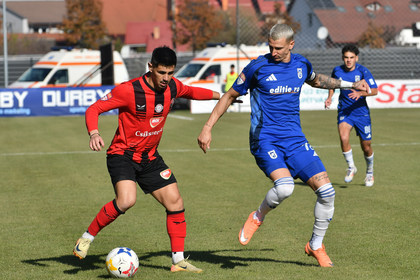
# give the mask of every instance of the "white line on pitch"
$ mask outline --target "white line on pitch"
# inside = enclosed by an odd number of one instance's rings
[[[95,152],[87,150],[88,151],[74,151],[52,152],[32,152],[10,153],[0,153],[0,156],[22,156],[43,155],[56,155],[79,154],[86,154],[90,153],[95,154]],[[162,153],[173,153],[196,152],[202,152],[198,147],[193,149],[160,149],[159,151]],[[374,146],[413,146],[420,145],[417,141],[412,143],[389,143],[371,144]],[[218,152],[241,151],[248,151],[250,148],[213,148],[208,151]],[[340,145],[323,145],[317,146],[313,145],[315,149],[330,148],[336,148]],[[98,153],[103,153],[107,150],[105,149]]]
[[[169,114],[168,117],[179,119],[192,121],[193,120],[195,119],[191,117],[190,117],[175,115]]]

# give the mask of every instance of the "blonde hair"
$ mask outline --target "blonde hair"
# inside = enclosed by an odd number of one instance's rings
[[[289,25],[285,24],[275,24],[271,29],[269,33],[269,38],[271,38],[273,40],[277,40],[282,38],[286,38],[287,41],[290,41],[294,39],[294,32],[292,28]]]

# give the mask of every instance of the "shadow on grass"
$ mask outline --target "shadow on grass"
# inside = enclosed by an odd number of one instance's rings
[[[192,262],[206,262],[210,264],[220,265],[221,269],[233,269],[239,266],[248,266],[254,262],[267,262],[287,264],[291,264],[301,266],[307,266],[311,267],[317,265],[295,261],[281,260],[264,257],[264,252],[275,251],[272,249],[259,249],[251,250],[238,249],[234,250],[225,250],[203,251],[188,251],[188,253],[191,257]],[[85,259],[81,260],[72,255],[67,255],[56,257],[32,259],[30,260],[22,260],[22,263],[40,267],[40,268],[48,266],[50,262],[59,263],[73,267],[73,268],[62,271],[65,274],[76,274],[80,272],[100,269],[105,270],[105,261],[106,255],[88,255]],[[161,266],[151,264],[153,258],[158,257],[168,257],[171,255],[166,251],[159,251],[140,255],[139,257],[140,267],[145,267],[170,271],[169,270],[170,266]],[[244,251],[248,252],[252,251],[257,252],[258,257],[242,257],[233,255]],[[103,275],[99,278],[109,278],[109,275]]]
[[[48,266],[50,262],[53,262],[67,265],[73,267],[73,268],[63,271],[64,274],[76,274],[82,271],[86,271],[100,269],[105,269],[105,261],[106,255],[104,254],[102,255],[91,255],[86,258],[82,260],[79,259],[73,255],[67,255],[56,257],[43,258],[27,260],[23,260],[22,263],[40,267],[40,268]]]

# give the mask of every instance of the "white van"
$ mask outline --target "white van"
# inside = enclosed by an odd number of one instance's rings
[[[30,68],[24,72],[18,80],[7,87],[12,88],[29,88],[52,87],[83,86],[102,86],[100,70],[101,55],[99,50],[77,49],[67,50],[63,50],[49,52],[45,55],[35,64]],[[114,72],[114,82],[117,85],[129,79],[128,71],[119,53],[115,51],[113,52]]]
[[[207,48],[202,51],[193,59],[176,72],[175,77],[179,79],[184,83],[188,85],[204,86],[207,84],[218,84],[223,87],[227,75],[230,71],[230,67],[233,63],[238,74],[252,59],[255,59],[259,56],[269,53],[269,48],[267,44],[262,45],[252,46],[241,45],[239,50],[234,46],[229,45],[212,47]]]

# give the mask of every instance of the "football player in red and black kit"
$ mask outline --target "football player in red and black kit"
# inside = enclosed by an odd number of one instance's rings
[[[177,60],[175,52],[166,46],[157,48],[153,51],[151,61],[148,65],[150,71],[144,75],[124,83],[116,87],[107,95],[90,106],[86,112],[86,124],[90,139],[89,146],[94,151],[100,151],[104,146],[104,142],[98,131],[98,118],[101,113],[114,109],[119,109],[118,127],[111,144],[107,151],[107,165],[116,195],[114,199],[103,206],[81,238],[77,240],[73,253],[81,259],[85,258],[91,243],[98,232],[134,205],[136,201],[137,182],[145,194],[149,193],[161,204],[165,207],[167,215],[166,223],[172,251],[172,272],[180,271],[203,272],[190,263],[184,258],[184,241],[186,234],[186,227],[183,200],[178,189],[177,182],[174,175],[157,151],[158,146],[162,136],[164,125],[175,99],[179,97],[200,100],[220,99],[220,94],[208,89],[186,86],[173,77]]]

